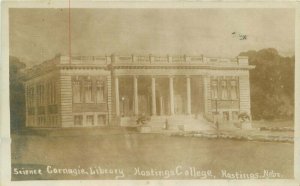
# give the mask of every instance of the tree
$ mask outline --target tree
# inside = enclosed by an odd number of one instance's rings
[[[251,104],[251,110],[253,119],[265,119],[269,120],[278,119],[292,119],[294,114],[294,79],[295,61],[295,57],[283,57],[278,54],[277,50],[272,48],[268,48],[257,51],[249,51],[240,53],[240,55],[249,57],[249,64],[257,67],[250,71]]]
[[[25,96],[24,81],[24,77],[22,71],[26,66],[25,64],[21,62],[18,58],[11,56],[9,58],[9,78],[10,98],[10,111],[11,131],[15,131],[25,126],[25,111],[26,113],[25,106]]]

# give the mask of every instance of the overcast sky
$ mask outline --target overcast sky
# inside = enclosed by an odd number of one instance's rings
[[[240,52],[250,50],[258,50],[264,48],[276,48],[281,55],[288,56],[294,55],[294,42],[295,38],[294,19],[294,9],[71,9],[71,31],[72,55],[109,55],[113,53],[117,55],[145,54],[162,55],[202,55],[216,57],[236,57]],[[30,66],[52,58],[57,54],[69,55],[68,9],[10,9],[9,15],[10,45],[10,55],[15,56],[25,62]],[[237,34],[247,35],[247,39],[241,41]]]

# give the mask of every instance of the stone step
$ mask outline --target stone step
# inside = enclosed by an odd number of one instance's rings
[[[203,130],[207,131],[210,130],[214,130],[214,128],[209,125],[204,124],[200,125],[169,125],[166,129],[164,125],[158,126],[160,125],[150,125],[146,124],[148,125],[144,125],[138,128],[141,133],[145,133],[166,132],[175,131],[173,132],[180,131],[199,131]]]
[[[133,117],[121,117],[121,119],[120,117],[121,121],[132,121],[137,119]]]
[[[194,130],[199,130],[203,128],[205,129],[210,128],[212,124],[200,116],[197,118],[190,116],[183,115],[185,116],[152,116],[150,120],[145,122],[147,123],[142,127],[144,127],[146,131],[153,130],[155,131],[160,130],[165,130],[166,126],[166,122],[168,124],[167,126],[168,130],[191,130],[196,129]],[[121,126],[132,126],[137,125],[136,120],[138,120],[134,117],[122,117],[121,116],[120,121]],[[151,129],[148,128],[150,127]]]
[[[150,121],[155,122],[166,122],[167,118],[151,118]]]
[[[198,124],[199,122],[199,124],[203,123],[198,121],[192,120],[171,120],[173,121],[168,121],[168,125],[185,125],[194,124]]]
[[[178,127],[173,127],[166,129],[162,127],[154,126],[150,126],[147,125],[139,127],[139,131],[142,133],[153,133],[157,132],[170,131],[179,131]]]

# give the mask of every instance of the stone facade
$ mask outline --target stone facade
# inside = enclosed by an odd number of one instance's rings
[[[116,56],[111,56],[74,56],[70,58],[66,56],[59,56],[27,70],[26,81],[26,127],[77,127],[100,126],[124,126],[135,124],[135,120],[141,115],[146,115],[153,118],[152,122],[168,119],[172,122],[176,117],[185,119],[199,117],[211,122],[219,118],[222,122],[238,120],[238,113],[245,112],[251,116],[250,109],[250,95],[249,70],[255,67],[248,64],[248,58],[241,56],[232,59],[210,58],[202,56]]]

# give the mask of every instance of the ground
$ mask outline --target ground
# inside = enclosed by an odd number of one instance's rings
[[[290,120],[276,120],[270,121],[264,120],[260,120],[258,121],[252,121],[253,128],[254,127],[285,127],[294,128],[294,121]]]
[[[192,169],[206,171],[211,170],[213,175],[210,179],[225,179],[230,177],[224,177],[224,170],[230,175],[237,174],[243,174],[258,173],[262,176],[264,171],[279,173],[281,178],[293,178],[293,143],[267,142],[244,141],[225,139],[210,139],[193,137],[171,136],[160,134],[142,134],[132,131],[113,129],[85,129],[83,130],[73,129],[73,131],[64,130],[56,135],[46,135],[50,132],[38,132],[30,134],[12,134],[12,170],[15,168],[25,169],[40,168],[46,173],[46,165],[59,168],[78,168],[79,166],[87,170],[91,167],[112,168],[123,169],[126,176],[120,179],[200,179],[206,177],[197,177],[181,175],[170,177],[135,175],[135,168],[140,168],[140,170],[175,170],[177,166],[187,170]],[[12,180],[33,179],[116,179],[115,175],[110,174],[94,175],[74,175],[49,174],[26,176],[12,174]]]

